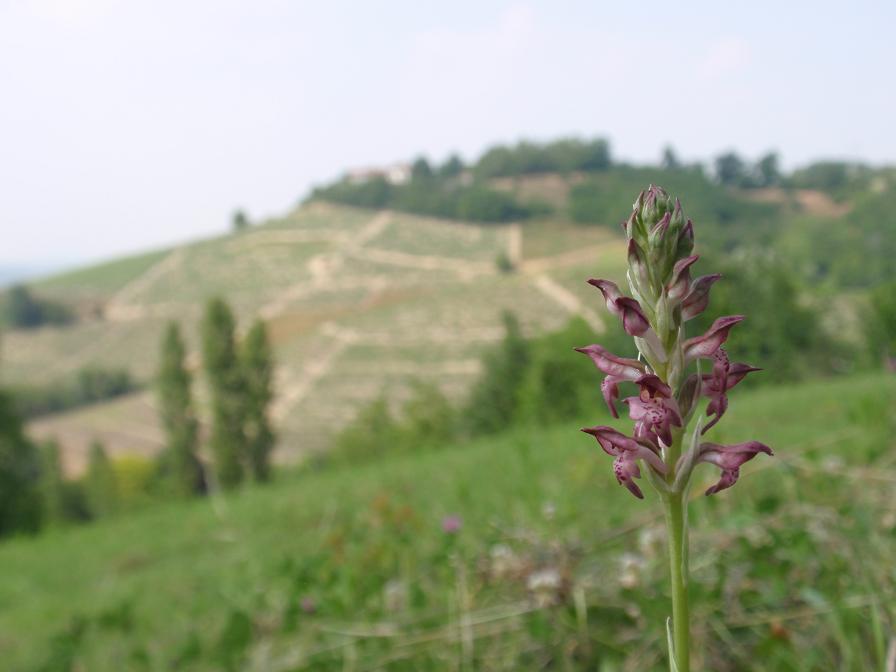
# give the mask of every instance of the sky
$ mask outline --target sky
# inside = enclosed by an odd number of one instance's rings
[[[574,135],[609,138],[616,158],[655,162],[663,146],[670,143],[683,158],[704,160],[731,148],[750,158],[775,149],[788,168],[818,158],[846,158],[895,164],[896,54],[896,2],[839,2],[512,2],[460,0],[451,3],[270,0],[0,0],[0,270],[72,266],[224,232],[234,209],[243,207],[254,220],[286,212],[316,185],[340,175],[346,168],[389,163],[425,154],[438,161],[455,151],[470,160],[493,143]]]

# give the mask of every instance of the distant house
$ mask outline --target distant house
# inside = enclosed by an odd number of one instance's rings
[[[346,172],[346,180],[354,184],[360,184],[376,179],[383,179],[392,184],[405,184],[411,179],[411,165],[406,163],[397,163],[383,167],[371,167],[352,169]]]

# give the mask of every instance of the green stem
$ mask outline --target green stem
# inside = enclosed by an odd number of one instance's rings
[[[674,655],[677,672],[690,672],[690,656],[688,578],[687,502],[683,493],[677,492],[669,495],[664,501],[668,534],[672,603],[672,616]]]

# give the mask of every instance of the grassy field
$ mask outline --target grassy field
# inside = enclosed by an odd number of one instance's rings
[[[36,539],[16,539],[0,544],[0,655],[7,670],[367,670],[597,670],[604,672],[664,669],[665,563],[659,506],[652,496],[640,503],[614,482],[608,458],[573,424],[554,427],[522,427],[491,439],[382,462],[290,472],[268,488],[245,490],[229,498],[175,504],[82,528],[54,530]],[[715,474],[703,467],[691,507],[696,670],[881,671],[896,623],[896,499],[896,377],[878,375],[735,393],[718,441],[765,440],[777,456],[749,463],[735,488],[709,500],[699,495]],[[463,521],[457,534],[443,532],[442,519],[455,514]],[[604,419],[595,399],[595,415],[582,423]]]

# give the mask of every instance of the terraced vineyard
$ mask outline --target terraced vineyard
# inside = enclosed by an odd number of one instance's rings
[[[77,304],[83,317],[72,326],[6,334],[3,345],[4,374],[8,382],[52,384],[89,365],[125,367],[142,382],[151,382],[161,333],[168,319],[181,321],[198,365],[197,333],[204,302],[213,295],[229,300],[244,327],[257,315],[268,321],[278,358],[277,397],[272,413],[280,428],[279,460],[287,462],[324,447],[335,429],[380,392],[401,400],[413,378],[434,382],[450,397],[462,395],[477,372],[482,350],[501,337],[500,313],[512,309],[530,334],[560,327],[572,313],[581,314],[600,330],[593,294],[582,280],[590,274],[618,275],[624,258],[621,240],[605,230],[548,222],[523,225],[481,226],[315,203],[244,232],[122,260],[50,278],[36,285],[40,294]],[[57,436],[63,444],[69,470],[80,471],[90,440],[101,439],[114,453],[150,454],[161,445],[150,391],[145,391],[119,400],[36,421],[31,428],[36,436]],[[514,263],[515,272],[501,272],[497,260],[502,255]]]

